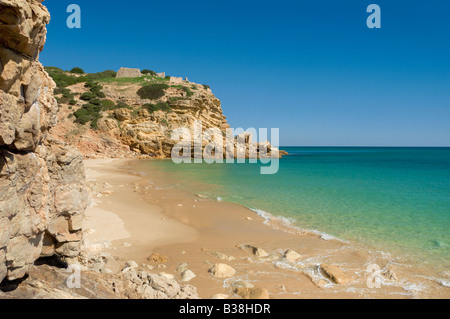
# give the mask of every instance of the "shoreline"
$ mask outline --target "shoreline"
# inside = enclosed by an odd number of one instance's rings
[[[177,281],[181,278],[176,269],[185,262],[196,276],[189,283],[196,287],[201,298],[209,298],[220,293],[234,299],[236,285],[244,285],[267,289],[271,298],[439,298],[450,295],[449,289],[438,283],[435,275],[421,269],[399,263],[395,257],[376,251],[368,251],[356,245],[320,234],[315,234],[278,221],[274,215],[269,222],[262,214],[236,203],[222,202],[199,197],[182,190],[165,186],[161,179],[165,173],[157,172],[156,176],[144,176],[133,170],[133,163],[138,160],[105,160],[85,160],[88,179],[102,186],[94,190],[95,204],[86,211],[86,228],[95,230],[109,228],[111,232],[96,233],[87,232],[86,243],[91,249],[106,250],[123,261],[132,259],[141,264],[148,263],[147,258],[154,252],[168,257],[169,261],[158,266],[154,265],[156,271],[172,274]],[[207,272],[215,263],[223,263],[235,268],[236,274],[228,278],[216,278]],[[370,275],[366,268],[373,263],[380,266],[382,287],[378,289],[367,288],[367,279]],[[338,274],[350,283],[337,285],[326,272],[326,264],[339,268]],[[261,258],[240,248],[243,245],[251,245],[267,252],[267,256]],[[294,263],[283,257],[288,249],[297,252],[301,256]],[[106,212],[114,215],[112,225],[106,227],[99,216]]]

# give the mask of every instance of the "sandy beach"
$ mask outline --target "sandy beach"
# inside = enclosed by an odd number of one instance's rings
[[[235,298],[243,297],[236,294],[236,288],[260,288],[267,291],[270,298],[449,298],[449,288],[441,281],[449,274],[436,272],[410,264],[402,258],[380,251],[375,251],[353,244],[292,228],[276,218],[269,221],[243,206],[207,198],[180,190],[163,183],[164,174],[160,172],[151,177],[134,170],[132,160],[102,159],[85,161],[87,179],[91,186],[91,206],[86,210],[84,245],[90,250],[108,252],[124,265],[129,259],[151,268],[153,272],[171,274],[181,282],[181,273],[188,268],[196,276],[187,283],[197,287],[200,298],[222,297]],[[216,264],[226,264],[235,270],[234,274],[221,278],[209,271]],[[156,262],[149,260],[153,253],[165,258]],[[379,272],[374,275],[372,265],[379,267]],[[373,287],[379,277],[380,287]]]

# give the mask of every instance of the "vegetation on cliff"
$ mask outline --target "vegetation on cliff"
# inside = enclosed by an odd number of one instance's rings
[[[170,86],[166,84],[150,84],[142,87],[137,91],[137,93],[142,99],[146,99],[155,100],[160,98],[164,96],[165,94],[165,90]]]
[[[69,142],[79,141],[78,147],[83,150],[88,141],[96,144],[88,149],[97,149],[97,152],[105,152],[113,145],[125,145],[129,147],[130,151],[151,156],[167,157],[174,142],[171,139],[171,132],[178,127],[193,127],[194,120],[201,120],[206,128],[216,127],[222,130],[227,127],[226,121],[221,109],[219,100],[203,85],[186,81],[175,83],[168,77],[160,77],[150,70],[144,70],[142,77],[124,78],[116,78],[114,71],[106,71],[90,74],[79,74],[70,72],[54,67],[47,67],[48,72],[57,85],[54,93],[60,104],[61,120],[65,125],[60,125],[61,136]]]

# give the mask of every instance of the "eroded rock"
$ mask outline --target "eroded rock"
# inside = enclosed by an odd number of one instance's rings
[[[217,263],[219,264],[215,264],[212,268],[209,269],[209,273],[218,278],[222,278],[231,277],[235,275],[236,271],[234,268],[226,264]]]
[[[337,284],[347,284],[352,279],[346,274],[338,267],[334,265],[324,264],[320,264],[320,269],[325,276],[333,282]]]
[[[49,138],[49,130],[56,125],[57,103],[53,95],[55,84],[38,61],[39,52],[43,49],[46,33],[46,25],[51,18],[47,10],[39,1],[25,0],[6,0],[0,2],[0,177],[0,281],[6,277],[11,280],[22,278],[37,258],[56,254],[69,263],[73,263],[79,254],[82,216],[87,205],[88,196],[84,186],[85,182],[83,158],[78,151],[64,143]]]
[[[247,288],[239,287],[234,290],[234,293],[244,299],[270,299],[269,293],[267,289],[261,288]]]

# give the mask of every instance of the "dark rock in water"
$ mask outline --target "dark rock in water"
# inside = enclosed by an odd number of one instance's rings
[[[441,241],[437,240],[433,240],[432,242],[433,244],[433,248],[442,248],[446,245]]]

